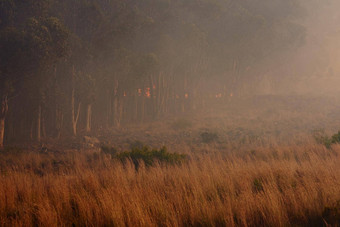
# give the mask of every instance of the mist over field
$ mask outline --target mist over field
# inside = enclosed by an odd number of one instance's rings
[[[336,0],[77,0],[0,0],[0,226],[340,226],[340,1]]]

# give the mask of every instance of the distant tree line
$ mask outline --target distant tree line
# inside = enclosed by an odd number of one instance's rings
[[[0,0],[0,148],[5,142],[30,141],[40,141],[46,138],[59,138],[94,133],[105,129],[118,128],[127,123],[136,123],[160,118],[164,115],[202,108],[209,98],[219,98],[223,99],[242,92],[242,83],[252,77],[256,77],[259,66],[268,59],[274,58],[287,51],[294,50],[304,42],[305,28],[294,21],[304,10],[299,0],[128,0]]]

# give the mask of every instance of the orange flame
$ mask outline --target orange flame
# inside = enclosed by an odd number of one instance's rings
[[[149,87],[145,89],[145,94],[147,98],[150,98],[151,96],[150,88]]]

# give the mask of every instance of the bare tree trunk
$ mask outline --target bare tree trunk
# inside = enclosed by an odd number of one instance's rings
[[[33,141],[33,135],[34,125],[34,121],[32,121],[30,131],[30,140]]]
[[[112,106],[113,100],[112,96],[113,96],[111,91],[109,90],[108,89],[106,93],[107,95],[107,105],[106,122],[106,128],[110,128],[112,124]]]
[[[117,93],[114,98],[114,102],[113,106],[114,114],[113,118],[114,120],[114,126],[118,128],[120,128],[123,115],[124,104],[123,97],[119,97],[119,96]]]
[[[72,123],[73,135],[76,136],[77,136],[77,125],[80,113],[81,102],[78,103],[78,107],[76,111],[75,102],[75,94],[74,94],[75,92],[73,87],[71,100],[72,116]]]
[[[63,126],[63,122],[64,116],[62,110],[61,111],[58,107],[58,109],[56,109],[56,124],[55,122],[56,126],[56,135],[57,139],[59,139],[61,135],[61,131]]]
[[[38,109],[37,124],[37,141],[40,142],[41,140],[41,106],[39,103]]]
[[[46,114],[43,114],[42,112],[42,118],[41,116],[42,123],[41,121],[42,125],[42,128],[41,126],[42,132],[42,138],[46,138],[47,137],[46,130],[46,118],[45,120]]]
[[[4,141],[5,125],[5,119],[6,118],[2,117],[0,119],[0,149],[2,149],[4,145]]]
[[[145,115],[145,97],[144,96],[140,97],[142,98],[141,109],[141,120],[140,118],[141,123],[144,123]]]
[[[86,131],[88,134],[91,130],[92,113],[92,104],[88,104],[87,106],[87,110],[86,123]]]
[[[5,118],[8,111],[8,96],[6,95],[5,94],[2,98],[0,114],[0,149],[3,148],[4,144],[5,126]]]
[[[59,139],[61,134],[62,122],[62,114],[60,108],[60,104],[59,106],[57,99],[58,99],[57,88],[58,90],[57,77],[57,67],[58,66],[54,65],[54,87],[53,85],[54,93],[54,110],[55,110],[53,115],[54,119],[54,130],[53,136],[54,136]]]
[[[149,115],[153,121],[156,115],[157,104],[157,100],[155,100],[155,95],[154,86],[156,86],[154,77],[155,76],[151,75],[149,77],[149,97],[147,98],[150,98],[151,104],[148,108],[149,110]]]
[[[138,122],[138,112],[139,114],[138,107],[138,97],[139,97],[137,92],[135,90],[134,99],[134,121],[137,122]]]
[[[163,76],[162,82],[163,90],[164,95],[163,93],[161,101],[162,110],[162,114],[168,113],[169,109],[169,102],[170,94],[170,90],[169,86],[168,81],[165,80]]]
[[[119,104],[118,109],[119,107],[118,112],[118,116],[117,127],[120,128],[123,117],[124,103],[124,98],[121,98]]]
[[[71,103],[71,107],[72,121],[72,125],[73,135],[76,136],[77,136],[77,124],[79,119],[81,104],[81,102],[78,103],[78,107],[76,110],[75,101],[75,79],[76,73],[75,68],[73,65],[72,72],[72,86]]]
[[[118,98],[118,94],[115,94],[113,100],[113,109],[112,113],[113,111],[112,115],[113,113],[112,119],[113,117],[113,126],[115,127],[117,126],[118,118],[118,105],[119,107]]]

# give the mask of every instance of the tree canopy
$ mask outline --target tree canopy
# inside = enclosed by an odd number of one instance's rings
[[[9,103],[9,107],[1,117],[6,120],[6,128],[5,139],[9,141],[19,134],[24,138],[53,137],[72,134],[76,136],[79,130],[87,133],[105,128],[116,127],[128,122],[137,122],[153,119],[165,113],[184,111],[197,108],[204,94],[228,98],[232,92],[241,95],[246,91],[241,89],[244,80],[255,80],[265,68],[264,62],[299,48],[305,41],[305,28],[297,22],[300,15],[303,15],[305,3],[298,0],[173,0],[5,0],[0,0],[0,92],[3,102]],[[215,84],[219,90],[210,90],[207,84]],[[23,108],[28,111],[17,111]]]

